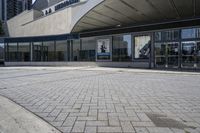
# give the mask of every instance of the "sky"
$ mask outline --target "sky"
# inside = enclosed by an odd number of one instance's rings
[[[34,1],[36,0],[32,0],[32,3],[36,2]]]

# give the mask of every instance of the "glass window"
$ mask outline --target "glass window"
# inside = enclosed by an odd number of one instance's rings
[[[168,43],[167,46],[167,58],[168,56],[167,62],[167,66],[173,68],[178,67],[179,62],[178,58],[179,60],[179,55],[178,57],[179,53],[179,43]]]
[[[0,59],[4,59],[4,44],[2,43],[0,43]]]
[[[122,35],[118,36],[114,36],[113,39],[113,48],[112,53],[113,51],[112,58],[113,56],[113,61],[131,61],[132,57],[132,51],[131,53],[132,49],[131,50],[132,46],[132,42],[131,39],[132,41],[131,35]]]
[[[43,61],[55,61],[55,44],[54,46],[55,42],[53,41],[49,41],[51,42],[43,42]]]
[[[178,43],[168,43],[168,55],[174,56],[175,54],[177,56],[179,53],[179,47]]]
[[[18,43],[18,47],[19,61],[30,61],[30,43]]]
[[[59,61],[68,61],[68,55],[67,52],[68,54],[67,50],[68,52],[67,47],[68,49],[67,45],[67,41],[66,40],[64,41],[56,41],[56,60]]]
[[[171,37],[171,32],[169,31],[164,31],[163,34],[163,40],[172,40]]]
[[[155,59],[155,63],[156,67],[166,67],[166,57],[156,57]]]
[[[180,38],[179,35],[179,30],[174,30],[171,32],[171,36],[172,38],[170,39],[174,40],[178,40]]]
[[[137,36],[139,37],[135,37],[135,59],[149,59],[150,55],[151,38],[150,36]]]
[[[155,46],[155,61],[156,67],[165,67],[166,65],[166,44],[164,43],[156,43]]]
[[[179,59],[178,61],[179,55],[179,43],[174,43],[171,42],[167,43],[157,43],[155,44],[155,48],[156,66],[163,67],[173,68],[177,68],[178,67]]]
[[[200,41],[198,41],[197,44],[197,65],[199,69],[200,67]]]
[[[166,54],[166,44],[162,43],[156,43],[155,46],[155,55],[158,56],[165,56]]]
[[[197,38],[200,38],[200,28],[198,28],[197,31]]]
[[[34,42],[32,46],[33,56],[33,61],[42,61],[42,42]]]
[[[156,32],[155,35],[155,41],[161,41],[162,39],[162,33],[160,32]]]
[[[196,29],[194,28],[192,29],[183,29],[181,33],[182,39],[186,39],[195,38],[196,36]]]
[[[83,61],[95,61],[96,55],[96,39],[94,38],[86,38],[82,39],[82,41],[80,53],[80,60]]]
[[[4,43],[0,43],[0,64],[2,64],[4,60]]]
[[[80,40],[73,40],[72,49],[73,51],[72,56],[73,54],[72,58],[72,61],[79,61],[80,59]]]
[[[9,43],[8,46],[8,57],[9,61],[18,61],[18,48],[17,43]]]
[[[164,31],[162,34],[164,42],[165,41],[169,41],[178,40],[179,38],[179,30],[170,30],[168,31]]]
[[[183,42],[182,45],[182,67],[192,67],[193,69],[195,62],[195,42]]]

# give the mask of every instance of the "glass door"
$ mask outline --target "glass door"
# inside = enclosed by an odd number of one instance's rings
[[[169,42],[165,43],[156,43],[155,46],[155,63],[156,67],[165,68],[178,68],[179,64],[179,43],[177,42]]]
[[[179,64],[179,43],[175,42],[176,43],[168,43],[167,46],[167,67],[170,68],[178,68]]]
[[[166,67],[167,63],[166,58],[166,44],[164,43],[156,43],[155,46],[155,63],[156,67],[161,67],[162,68]]]
[[[192,42],[183,42],[182,45],[182,67],[185,68],[194,68],[196,63],[195,55],[196,53],[196,42],[194,41],[190,41]]]
[[[42,42],[34,42],[32,46],[33,46],[33,61],[42,61]]]

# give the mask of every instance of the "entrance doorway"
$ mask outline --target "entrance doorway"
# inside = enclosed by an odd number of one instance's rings
[[[155,63],[156,67],[161,68],[178,68],[179,66],[179,43],[177,42],[169,42],[165,43],[156,43],[155,46]]]
[[[35,42],[35,44],[34,42],[32,46],[33,46],[32,50],[33,48],[33,61],[42,61],[42,43],[40,42]]]

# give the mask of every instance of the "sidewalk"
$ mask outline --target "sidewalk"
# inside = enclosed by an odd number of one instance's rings
[[[9,100],[8,99],[1,96],[0,97],[0,133],[60,133],[59,131],[47,123],[42,120],[38,117],[29,112],[20,106]]]
[[[104,67],[95,67],[91,66],[79,67],[72,67],[68,66],[58,67],[42,67],[26,66],[22,66],[20,67],[4,67],[0,68],[1,72],[3,70],[47,70],[56,71],[61,70],[59,71],[72,70],[76,70],[93,71],[102,71],[117,72],[121,72],[142,73],[150,73],[167,74],[174,74],[191,75],[200,75],[200,72],[184,71],[180,71],[164,70],[148,69],[129,68],[120,68]]]

